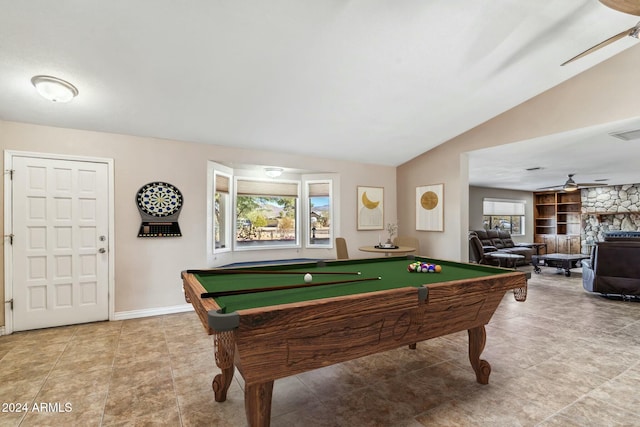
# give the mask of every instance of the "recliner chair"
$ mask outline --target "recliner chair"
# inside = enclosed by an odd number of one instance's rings
[[[590,259],[581,261],[583,268],[582,273],[584,289],[590,292],[595,292],[610,296],[614,296],[640,298],[640,241],[628,239],[625,241],[621,240],[599,242],[594,246]]]
[[[478,236],[474,233],[469,233],[469,252],[470,262],[481,264],[490,265],[499,265],[499,261],[491,258],[490,253],[485,253],[482,243]]]

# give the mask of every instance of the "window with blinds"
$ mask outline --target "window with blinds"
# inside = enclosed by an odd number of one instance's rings
[[[485,198],[483,201],[483,225],[485,229],[496,229],[510,232],[513,235],[522,235],[525,233],[524,226],[525,223],[526,201],[522,200],[513,200]]]

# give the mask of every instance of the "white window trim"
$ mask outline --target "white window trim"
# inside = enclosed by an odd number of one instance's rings
[[[329,183],[329,196],[330,203],[329,216],[331,223],[329,234],[329,242],[326,244],[321,244],[311,243],[311,239],[312,233],[310,221],[306,221],[305,242],[305,248],[312,249],[320,249],[325,248],[332,249],[334,246],[334,232],[335,228],[334,211],[334,195],[333,197],[334,178],[303,179],[304,199],[304,218],[310,218],[311,211],[309,211],[310,197],[308,189],[310,184],[319,183]]]
[[[226,248],[215,248],[214,229],[215,219],[214,221],[215,187],[215,176],[218,174],[229,177],[229,194],[232,195],[233,187],[233,171],[232,169],[217,163],[209,161],[207,167],[207,237],[206,241],[207,251],[207,258],[209,261],[214,260],[216,255],[223,253],[231,252],[233,243],[229,241]],[[231,206],[227,206],[225,214],[231,215]],[[228,239],[231,239],[230,231],[228,228],[227,233]],[[227,218],[231,218],[229,215]]]

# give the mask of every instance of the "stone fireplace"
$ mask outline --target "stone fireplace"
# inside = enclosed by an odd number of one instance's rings
[[[604,234],[610,231],[640,231],[640,184],[629,184],[616,186],[581,189],[581,201],[583,226],[581,232],[581,245],[582,253],[589,253],[594,243],[604,240]]]

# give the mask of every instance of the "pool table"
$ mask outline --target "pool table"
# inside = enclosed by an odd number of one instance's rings
[[[409,256],[325,261],[309,263],[257,266],[247,268],[188,270],[181,273],[186,300],[192,304],[206,330],[214,336],[216,364],[222,372],[214,377],[212,384],[216,401],[224,401],[236,367],[245,380],[245,408],[249,426],[268,426],[270,421],[273,380],[402,346],[414,348],[417,342],[465,330],[469,337],[469,358],[478,383],[487,384],[491,369],[489,363],[480,358],[486,339],[485,328],[507,291],[512,290],[517,300],[525,301],[527,280],[524,272],[502,268]],[[415,261],[441,265],[440,273],[409,272],[407,266]],[[312,274],[311,283],[304,282],[306,272]],[[275,288],[275,290],[255,292],[256,288]]]

